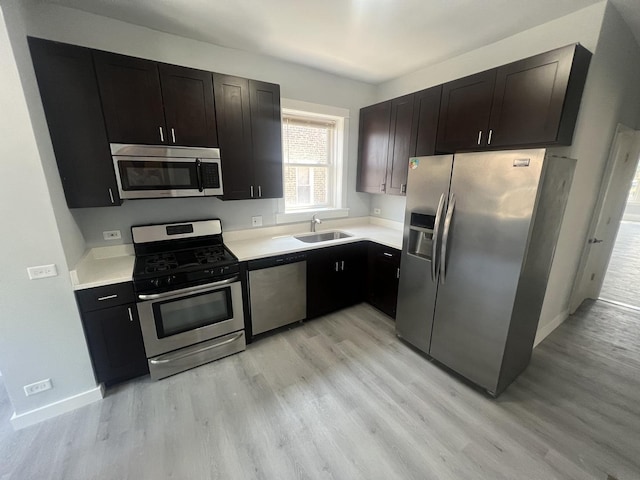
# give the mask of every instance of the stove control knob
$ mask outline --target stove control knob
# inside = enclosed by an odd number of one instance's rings
[[[150,280],[151,285],[155,287],[156,288],[158,288],[160,284],[160,280],[157,278]]]

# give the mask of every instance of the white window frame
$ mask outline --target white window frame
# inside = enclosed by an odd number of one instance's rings
[[[334,218],[347,217],[349,212],[346,202],[347,196],[346,187],[347,183],[348,151],[349,109],[283,98],[281,102],[282,111],[291,114],[307,115],[312,114],[317,117],[325,118],[336,122],[335,146],[333,172],[333,186],[329,189],[329,193],[333,198],[333,207],[320,207],[286,211],[286,207],[284,197],[278,200],[278,211],[276,218],[276,224],[299,222],[309,220],[313,214],[317,214],[321,218]],[[284,157],[283,159],[283,185],[284,181]]]

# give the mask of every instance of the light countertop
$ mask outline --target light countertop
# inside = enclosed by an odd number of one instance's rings
[[[255,229],[241,232],[251,232],[252,238],[246,238],[243,234],[235,235],[236,232],[223,233],[225,245],[242,261],[252,260],[277,255],[305,251],[332,246],[368,240],[400,250],[402,246],[402,225],[397,222],[383,222],[372,223],[365,219],[326,221],[316,227],[318,232],[337,230],[347,233],[352,237],[315,243],[306,243],[294,238],[294,235],[310,233],[310,226],[306,224],[300,224],[282,229],[278,227],[264,229],[265,233]]]
[[[225,245],[242,261],[252,260],[277,255],[304,251],[367,240],[398,249],[402,248],[402,223],[371,217],[362,217],[336,220],[327,220],[317,226],[317,232],[340,230],[352,236],[348,238],[314,243],[305,243],[292,236],[310,232],[310,224],[302,223],[246,230],[223,232]],[[135,258],[132,245],[117,245],[109,247],[100,247],[89,249],[70,273],[74,290],[78,290],[131,281]]]
[[[101,247],[89,249],[79,261],[76,265],[74,270],[71,270],[70,274],[74,290],[79,290],[114,284],[124,282],[132,281],[132,275],[135,259],[132,245],[119,245],[110,247]]]

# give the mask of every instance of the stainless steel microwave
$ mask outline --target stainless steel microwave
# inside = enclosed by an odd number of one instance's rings
[[[124,199],[209,196],[219,196],[223,194],[223,189],[220,153],[219,148],[111,144],[111,151],[120,197]]]

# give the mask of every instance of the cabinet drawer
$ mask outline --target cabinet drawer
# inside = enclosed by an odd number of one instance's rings
[[[79,307],[82,312],[86,312],[130,303],[135,303],[135,298],[132,282],[126,282],[117,284],[76,291],[76,296]]]

